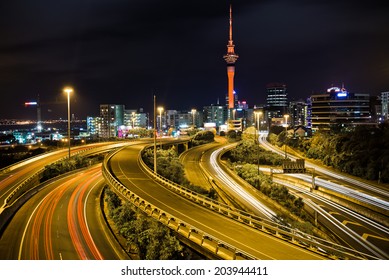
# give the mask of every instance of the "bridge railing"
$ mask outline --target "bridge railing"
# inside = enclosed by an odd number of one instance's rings
[[[198,245],[219,258],[224,259],[242,259],[250,260],[257,259],[248,253],[219,239],[214,236],[199,229],[183,220],[178,218],[150,203],[130,190],[125,186],[111,174],[109,166],[109,159],[116,153],[112,153],[105,158],[102,169],[102,172],[107,182],[113,189],[139,209],[148,215],[156,219],[170,228],[177,233]]]
[[[307,234],[298,230],[281,224],[277,222],[259,217],[238,209],[235,209],[227,205],[200,194],[173,182],[158,174],[154,173],[152,169],[147,166],[142,159],[140,152],[138,160],[143,169],[156,180],[166,187],[188,199],[223,215],[250,226],[256,229],[295,244],[324,255],[333,259],[377,259],[376,257],[371,255],[360,252],[348,247],[343,246],[315,236]]]

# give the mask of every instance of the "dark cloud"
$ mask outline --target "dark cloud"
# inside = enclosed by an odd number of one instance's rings
[[[32,0],[22,1],[1,1],[0,8],[0,92],[2,98],[0,118],[34,116],[31,110],[23,108],[22,104],[28,99],[34,99],[38,93],[46,101],[63,99],[62,88],[66,85],[73,85],[76,91],[73,107],[75,114],[81,117],[98,114],[98,104],[103,103],[120,103],[129,108],[152,108],[152,95],[156,93],[158,101],[166,107],[176,109],[198,108],[223,99],[227,88],[225,64],[222,57],[226,51],[228,36],[228,1],[110,0],[70,0],[64,1]],[[236,89],[241,99],[245,99],[252,105],[264,102],[264,88],[267,83],[277,81],[286,82],[291,98],[306,98],[313,91],[320,91],[333,84],[345,83],[349,90],[377,94],[389,88],[387,81],[389,70],[387,51],[389,47],[389,27],[388,9],[372,1],[361,3],[357,1],[244,1],[233,1],[234,31],[234,40],[239,57],[236,67]],[[46,117],[66,117],[66,107],[53,105],[51,114],[46,113]]]

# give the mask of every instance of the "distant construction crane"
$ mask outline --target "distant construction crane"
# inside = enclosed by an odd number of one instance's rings
[[[41,105],[56,104],[61,104],[65,103],[65,101],[61,101],[43,102],[43,104],[40,100],[40,97],[38,93],[37,97],[37,101],[26,102],[24,103],[25,107],[32,106],[36,106],[37,108],[37,128],[36,126],[37,132],[41,132],[43,127],[42,128],[41,113]]]

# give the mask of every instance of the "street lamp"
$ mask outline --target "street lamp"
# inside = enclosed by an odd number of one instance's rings
[[[154,136],[153,135],[154,141],[154,173],[157,174],[157,165],[156,148],[156,97],[154,94],[153,101],[153,118],[154,128],[153,132]]]
[[[255,116],[256,129],[259,131],[260,129],[260,115],[261,117],[263,113],[259,111],[258,112],[254,112]]]
[[[195,126],[195,115],[197,111],[195,110],[197,109],[193,109],[191,110],[192,114],[192,119],[193,129]]]
[[[285,121],[285,127],[287,127],[288,123],[288,121],[289,115],[287,114],[284,115]]]
[[[73,91],[73,89],[69,87],[66,87],[64,90],[64,91],[67,95],[68,112],[68,159],[70,159],[70,93],[74,92]]]
[[[256,126],[257,127],[256,132],[256,139],[255,143],[257,143],[257,141],[259,146],[259,121],[260,117],[262,114],[262,112],[254,112],[255,116]],[[259,174],[259,147],[257,147],[257,164],[258,176]],[[257,130],[258,132],[258,137],[257,134]]]
[[[288,120],[289,115],[287,114],[284,115],[285,121],[285,159],[287,159],[287,141],[286,143],[287,138],[287,134]]]
[[[135,112],[132,112],[132,129],[134,129],[135,125]]]
[[[160,125],[159,130],[162,131],[162,111],[164,110],[163,107],[158,107],[158,109],[160,117]]]

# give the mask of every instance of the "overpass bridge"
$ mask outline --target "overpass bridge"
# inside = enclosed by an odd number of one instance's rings
[[[131,202],[134,206],[167,226],[176,232],[180,239],[202,253],[216,259],[345,259],[364,259],[368,257],[353,250],[303,233],[281,225],[273,221],[260,218],[219,203],[180,186],[167,180],[156,174],[144,164],[141,158],[141,151],[148,145],[141,144],[124,147],[107,156],[103,164],[103,174],[108,184],[123,198]]]

